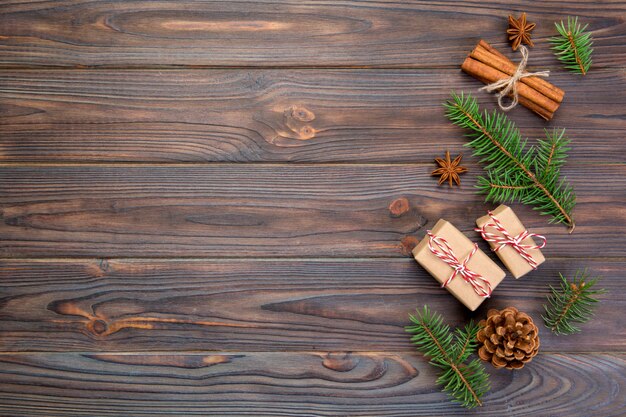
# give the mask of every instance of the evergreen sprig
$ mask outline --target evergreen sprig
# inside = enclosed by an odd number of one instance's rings
[[[468,408],[473,408],[482,405],[481,397],[490,389],[489,377],[479,359],[475,359],[466,363],[472,353],[476,350],[477,344],[476,335],[479,330],[479,326],[471,322],[463,328],[457,328],[453,334],[449,326],[444,323],[441,315],[432,311],[425,305],[423,311],[417,311],[416,316],[410,315],[410,319],[413,325],[406,327],[406,331],[413,334],[411,340],[422,354],[429,357],[431,364],[441,369],[436,383],[443,386],[443,391],[447,393],[457,402]]]
[[[565,66],[565,68],[577,73],[584,75],[588,72],[592,64],[592,60],[591,56],[593,51],[592,46],[593,40],[590,32],[585,32],[588,25],[581,26],[578,22],[578,17],[567,17],[567,23],[562,21],[554,24],[559,34],[560,35],[550,38],[552,49],[557,57]]]
[[[474,147],[474,155],[480,157],[482,162],[486,164],[487,175],[478,179],[478,189],[487,195],[487,201],[500,202],[518,201],[532,206],[542,214],[552,216],[551,222],[565,223],[572,231],[575,225],[572,215],[572,211],[575,205],[575,195],[572,187],[559,175],[566,158],[568,140],[563,130],[546,131],[546,140],[538,140],[538,146],[528,148],[515,124],[504,114],[495,110],[493,112],[481,111],[477,102],[471,95],[459,95],[452,93],[452,99],[445,103],[447,117],[455,124],[469,130],[468,136],[471,140],[466,146]]]
[[[605,289],[595,289],[593,288],[599,278],[590,279],[587,269],[583,271],[578,270],[575,275],[574,279],[570,282],[561,274],[559,274],[561,279],[560,286],[557,288],[550,286],[551,292],[547,299],[549,305],[544,305],[545,313],[542,317],[547,327],[556,334],[564,335],[577,333],[581,330],[573,323],[585,323],[593,316],[593,312],[595,305],[599,300],[593,296],[605,293]]]

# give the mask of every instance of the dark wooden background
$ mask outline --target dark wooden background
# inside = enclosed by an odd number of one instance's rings
[[[624,287],[626,228],[626,3],[622,1],[238,1],[46,1],[6,0],[0,4],[0,416],[153,416],[157,415],[344,416],[626,416],[626,294]],[[445,121],[441,104],[452,90],[474,92],[485,108],[494,108],[494,97],[475,91],[481,84],[458,71],[461,61],[481,37],[508,53],[504,35],[507,14],[525,10],[537,25],[530,62],[535,69],[551,69],[550,81],[566,90],[566,99],[553,121],[547,124],[522,107],[509,113],[532,142],[551,126],[566,127],[573,144],[565,173],[578,192],[575,234],[524,207],[513,206],[528,227],[550,239],[542,269],[518,281],[508,277],[476,313],[470,314],[407,255],[412,244],[442,216],[473,237],[473,221],[490,207],[472,190],[481,168],[467,152],[464,161],[470,169],[460,188],[439,187],[430,175],[434,157],[464,151],[462,131]],[[449,402],[436,386],[434,370],[414,351],[403,329],[409,313],[427,303],[455,325],[484,316],[488,308],[518,306],[539,321],[549,284],[557,284],[559,271],[570,277],[577,268],[588,268],[609,292],[580,336],[556,337],[540,324],[541,354],[520,372],[491,371],[493,388],[481,409],[468,413]],[[565,72],[548,49],[554,22],[574,14],[589,23],[595,39],[594,67],[585,78]],[[393,202],[404,197],[410,204],[405,213],[389,210]]]

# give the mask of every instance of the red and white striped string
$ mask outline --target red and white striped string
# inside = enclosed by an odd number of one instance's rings
[[[545,247],[547,240],[544,236],[534,233],[530,233],[526,230],[514,237],[510,235],[491,211],[487,211],[493,222],[484,224],[481,228],[476,228],[475,231],[479,232],[486,241],[495,243],[497,245],[492,250],[496,252],[508,245],[515,249],[523,259],[525,259],[534,270],[538,267],[537,263],[528,251],[535,249],[541,249]],[[542,241],[540,245],[532,245],[522,244],[523,241],[530,237],[534,237]],[[488,232],[486,228],[494,228],[498,233]]]
[[[467,268],[467,264],[471,258],[476,252],[478,248],[477,244],[474,244],[474,248],[462,263],[456,256],[452,249],[444,238],[436,236],[428,230],[429,241],[428,246],[432,253],[448,265],[454,270],[448,279],[441,286],[445,287],[459,274],[465,281],[471,285],[474,290],[478,295],[486,298],[491,296],[492,290],[490,283],[479,274]]]

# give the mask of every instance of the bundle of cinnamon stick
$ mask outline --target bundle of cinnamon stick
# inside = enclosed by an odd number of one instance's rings
[[[463,71],[486,84],[490,84],[513,75],[518,66],[482,39],[461,65]],[[532,76],[522,78],[517,82],[518,102],[546,120],[550,120],[560,105],[564,97],[564,91],[541,78]]]

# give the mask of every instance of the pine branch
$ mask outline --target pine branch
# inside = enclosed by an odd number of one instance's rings
[[[567,26],[563,21],[554,24],[560,36],[550,38],[553,50],[557,58],[564,64],[566,69],[569,69],[576,73],[584,75],[588,72],[592,64],[592,60],[591,56],[593,51],[592,47],[593,41],[590,32],[584,32],[589,25],[581,26],[578,22],[578,18],[567,17]]]
[[[411,340],[422,354],[430,358],[430,363],[442,370],[436,383],[443,386],[443,391],[448,393],[454,400],[467,408],[471,408],[482,405],[481,397],[489,390],[489,377],[480,361],[476,359],[467,364],[465,362],[476,349],[476,335],[479,327],[471,322],[463,329],[457,329],[454,337],[448,325],[444,324],[442,315],[431,312],[426,305],[422,312],[418,311],[416,316],[410,315],[410,319],[413,325],[406,327],[406,331],[413,334]]]
[[[542,318],[549,329],[556,334],[566,335],[580,332],[580,328],[576,327],[573,323],[584,323],[591,319],[593,315],[594,304],[599,300],[593,296],[605,293],[605,289],[592,289],[597,282],[598,278],[590,279],[587,270],[583,271],[576,271],[574,279],[570,282],[560,274],[561,281],[559,289],[550,286],[551,292],[547,299],[549,304],[544,306],[545,314]]]
[[[455,124],[469,130],[468,136],[470,141],[466,146],[474,147],[474,155],[481,158],[481,162],[486,163],[487,176],[478,179],[478,189],[485,194],[488,201],[501,202],[517,201],[534,206],[541,214],[553,216],[551,222],[565,223],[573,232],[574,222],[571,213],[575,205],[575,195],[571,186],[560,178],[560,169],[565,162],[568,142],[562,129],[551,133],[546,130],[546,141],[540,141],[537,149],[532,147],[528,148],[515,124],[505,115],[497,111],[491,113],[481,111],[476,100],[470,96],[452,94],[452,100],[445,103],[447,117]]]

